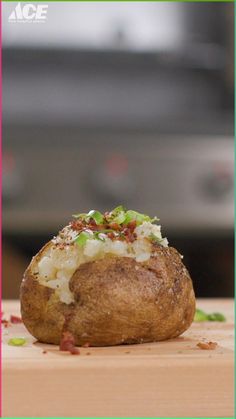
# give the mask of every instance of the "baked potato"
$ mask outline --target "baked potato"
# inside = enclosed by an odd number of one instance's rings
[[[20,292],[22,320],[31,334],[41,342],[55,344],[60,344],[63,332],[70,332],[73,336],[76,345],[104,346],[158,341],[176,337],[184,332],[192,323],[195,311],[195,298],[191,279],[187,270],[182,262],[182,258],[175,248],[168,247],[167,239],[162,238],[159,225],[155,224],[157,220],[133,211],[127,211],[121,206],[104,214],[97,211],[91,211],[87,214],[78,214],[73,221],[48,243],[39,252],[32,260],[24,275]]]

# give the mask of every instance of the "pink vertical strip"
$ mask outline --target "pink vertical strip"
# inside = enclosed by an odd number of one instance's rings
[[[1,229],[0,244],[0,266],[1,270],[0,279],[0,299],[1,317],[2,315],[2,1],[0,0],[0,152],[1,156],[0,163],[0,183],[1,187],[0,202],[0,225]],[[1,322],[0,333],[0,417],[2,417],[2,324]]]

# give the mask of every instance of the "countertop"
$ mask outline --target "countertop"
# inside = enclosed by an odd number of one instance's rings
[[[17,324],[3,329],[3,417],[227,417],[233,417],[234,386],[233,382],[234,368],[234,302],[230,299],[197,300],[197,307],[209,312],[222,312],[227,318],[227,322],[215,322],[193,323],[189,330],[176,339],[156,343],[94,348],[81,348],[79,357],[59,351],[57,346],[38,343],[26,330],[23,324]],[[19,315],[19,301],[3,301],[4,318],[8,319],[11,314]],[[8,346],[8,339],[14,336],[25,337],[27,341],[26,345],[21,347]],[[217,342],[216,350],[203,350],[198,347],[197,342],[212,341]]]

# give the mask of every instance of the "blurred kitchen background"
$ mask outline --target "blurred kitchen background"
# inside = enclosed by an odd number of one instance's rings
[[[233,4],[221,3],[116,2],[112,3],[49,2],[47,20],[44,24],[7,22],[9,15],[17,3],[3,2],[3,283],[3,298],[17,298],[22,274],[30,259],[70,218],[73,213],[86,211],[92,208],[107,210],[121,203],[129,208],[160,217],[163,234],[169,238],[170,245],[176,246],[184,256],[184,260],[192,275],[197,296],[206,297],[233,297],[233,229],[234,221],[233,188],[234,181],[233,98],[234,85]]]

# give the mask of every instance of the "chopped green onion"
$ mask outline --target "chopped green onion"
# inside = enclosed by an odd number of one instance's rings
[[[151,222],[151,218],[148,215],[142,214],[132,210],[128,210],[126,213],[126,215],[124,223],[127,224],[132,221],[136,221],[137,225],[139,225],[143,223],[144,221],[148,221]]]
[[[88,239],[93,237],[92,236],[92,235],[85,231],[82,231],[75,240],[76,243],[80,246],[84,246]]]
[[[127,210],[121,205],[115,208],[110,212],[106,218],[108,222],[113,222],[119,224],[119,225],[124,224],[128,224],[129,222],[136,221],[137,225],[139,225],[146,221],[153,223],[159,220],[157,217],[151,218],[148,215],[139,213],[139,212],[132,210]],[[78,214],[74,214],[73,217],[85,220],[87,223],[91,217],[95,221],[97,225],[104,224],[105,220],[104,215],[100,212],[96,210],[90,210],[88,214],[82,213]]]
[[[126,208],[122,205],[121,205],[119,206],[118,206],[111,211],[112,214],[119,214],[121,212],[126,212]]]
[[[25,338],[15,337],[17,338],[12,338],[8,340],[8,345],[15,346],[22,346],[27,342]]]
[[[113,222],[119,224],[119,225],[123,223],[124,223],[126,216],[124,212],[121,212],[120,214],[113,218]]]
[[[85,214],[87,213],[74,214],[73,217],[75,218],[79,218],[88,222],[91,217],[96,223],[97,224],[103,224],[104,222],[104,217],[102,213],[96,210],[92,210],[88,212],[90,213]]]
[[[78,213],[80,214],[75,214],[71,215],[75,218],[79,218],[84,219],[88,216],[87,215],[86,213]]]
[[[154,223],[156,221],[160,221],[160,219],[155,216],[156,217],[154,217],[151,219],[150,220],[151,223]]]
[[[109,222],[113,222],[118,224],[122,224],[125,220],[126,216],[126,212],[125,208],[121,205],[114,209],[109,213],[108,218],[107,216]]]
[[[199,322],[208,321],[208,315],[203,311],[199,309],[196,309],[194,318],[194,322]]]
[[[96,240],[99,240],[103,242],[105,241],[105,238],[103,237],[99,237],[101,236],[99,235],[104,233],[104,231],[97,231],[93,232],[93,235]]]
[[[225,316],[221,313],[215,312],[216,313],[212,313],[208,315],[208,320],[211,321],[217,321],[222,322],[226,321],[226,320]]]
[[[160,242],[163,240],[155,235],[156,234],[151,233],[149,236],[149,239],[154,242]]]
[[[104,218],[101,212],[95,210],[91,210],[87,215],[88,218],[92,218],[96,223],[97,225],[105,223],[104,222]]]
[[[208,314],[203,311],[204,310],[196,309],[195,315],[194,318],[194,322],[214,321],[216,321],[222,322],[226,321],[226,319],[224,315],[220,313],[212,313]]]

